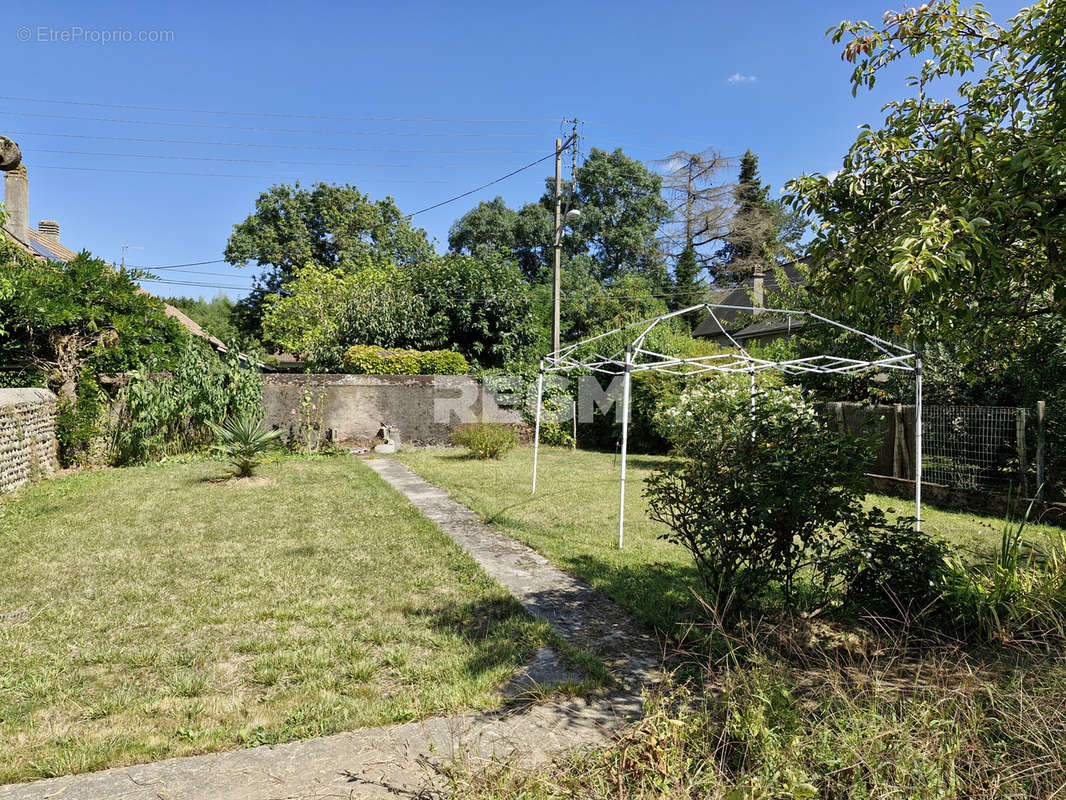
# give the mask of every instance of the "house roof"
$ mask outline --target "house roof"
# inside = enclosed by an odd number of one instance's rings
[[[726,343],[729,336],[737,340],[758,338],[788,332],[802,324],[802,320],[756,322],[741,328],[741,323],[749,320],[754,310],[752,296],[755,281],[754,276],[750,276],[738,284],[709,294],[707,301],[713,303],[737,308],[716,310],[713,316],[709,314],[693,331],[693,336],[713,339]],[[790,286],[805,283],[805,277],[798,264],[808,262],[806,258],[780,265]],[[777,269],[763,277],[764,290],[771,290],[779,288]]]
[[[32,229],[27,229],[25,239],[14,234],[6,228],[0,228],[1,233],[35,258],[39,260],[57,260],[65,263],[74,259],[78,255],[75,251]],[[208,341],[217,351],[225,353],[228,349],[222,341],[208,333],[198,324],[178,309],[164,302],[164,310],[166,315],[175,319],[190,333]],[[155,296],[138,286],[137,293],[146,296],[153,297]]]
[[[19,242],[34,255],[43,258],[68,262],[78,255],[72,250],[48,237],[32,229],[27,229],[28,242]],[[6,230],[4,232],[9,234],[10,238],[18,240]]]

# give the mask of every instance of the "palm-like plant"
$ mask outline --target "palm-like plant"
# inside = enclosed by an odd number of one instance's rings
[[[235,468],[237,477],[248,477],[252,475],[255,467],[262,463],[263,457],[272,449],[276,447],[283,432],[279,430],[266,430],[260,420],[250,415],[245,414],[224,421],[220,424],[206,422],[219,438],[215,448],[225,456]]]

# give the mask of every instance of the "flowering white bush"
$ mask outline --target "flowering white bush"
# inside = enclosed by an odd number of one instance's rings
[[[689,549],[710,595],[708,600],[722,609],[749,604],[776,587],[787,606],[796,602],[795,576],[807,565],[820,569],[840,542],[842,529],[862,517],[863,469],[869,452],[867,443],[831,427],[796,386],[759,387],[751,394],[747,375],[740,380],[717,381],[686,391],[676,405],[659,413],[657,423],[679,457],[646,481],[651,516],[670,527],[664,537]]]
[[[748,376],[741,379],[721,380],[684,391],[677,404],[658,412],[655,421],[658,431],[670,442],[677,453],[684,455],[693,448],[720,445],[740,432],[750,436],[753,432],[767,446],[780,438],[780,434],[803,429],[818,431],[824,425],[815,408],[806,398],[802,389],[794,386],[766,387],[757,385],[752,398]]]

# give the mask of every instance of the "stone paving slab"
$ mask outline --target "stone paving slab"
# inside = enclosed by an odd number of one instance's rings
[[[620,707],[607,700],[538,704],[510,712],[475,714],[350,732],[312,740],[183,758],[15,785],[0,786],[0,800],[315,800],[327,798],[437,798],[434,766],[459,757],[476,760],[509,757],[532,765],[570,748],[601,745],[626,717],[639,713],[639,704],[625,703]]]
[[[439,776],[435,768],[457,757],[475,760],[505,758],[531,764],[568,750],[605,744],[612,732],[641,713],[641,691],[659,680],[662,657],[659,642],[620,608],[586,584],[553,567],[543,556],[480,521],[476,514],[392,459],[369,459],[365,463],[437,525],[522,603],[529,613],[550,623],[565,639],[598,655],[620,681],[620,689],[607,697],[540,703],[515,709],[434,719],[401,725],[360,730],[312,740],[190,757],[0,787],[0,800],[306,800],[330,798],[438,798]]]
[[[380,458],[364,462],[446,533],[492,577],[507,589],[533,616],[547,621],[567,640],[598,655],[632,694],[660,680],[663,652],[659,642],[628,613],[584,582],[555,567],[542,555],[481,521],[476,513],[451,498],[445,491],[423,479],[405,466],[391,459]]]

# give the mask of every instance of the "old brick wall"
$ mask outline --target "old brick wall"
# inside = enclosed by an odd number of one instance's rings
[[[51,475],[58,467],[56,434],[56,397],[48,390],[36,388],[0,389],[0,492],[10,491],[32,480]]]
[[[522,414],[514,408],[525,399],[486,389],[477,379],[466,376],[392,376],[329,374],[271,374],[264,376],[263,399],[265,425],[278,427],[296,434],[301,397],[306,393],[313,399],[323,432],[330,429],[335,443],[354,442],[375,437],[383,422],[397,429],[404,444],[435,444],[447,442],[449,434],[458,424],[480,421],[522,424]]]

